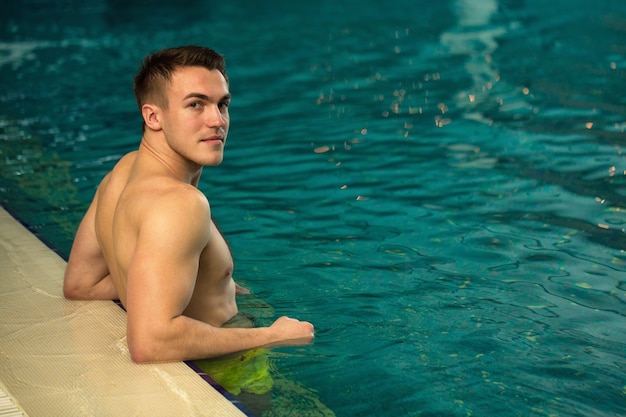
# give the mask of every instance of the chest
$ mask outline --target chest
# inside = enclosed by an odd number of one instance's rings
[[[230,248],[226,240],[213,221],[211,220],[210,237],[206,247],[202,252],[199,261],[199,278],[206,278],[213,279],[232,275],[234,264]]]

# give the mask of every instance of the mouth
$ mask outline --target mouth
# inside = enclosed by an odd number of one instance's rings
[[[224,137],[219,135],[214,135],[216,136],[212,136],[202,139],[201,138],[201,142],[208,143],[215,143],[219,142],[220,143],[224,143]]]

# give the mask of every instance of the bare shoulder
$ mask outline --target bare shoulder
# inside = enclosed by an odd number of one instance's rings
[[[131,165],[133,164],[138,154],[137,150],[128,153],[123,156],[116,164],[113,170],[118,169],[126,169]]]
[[[110,186],[119,190],[121,188],[125,185],[128,180],[129,174],[137,155],[137,151],[133,151],[123,156],[100,182],[98,189],[98,193],[96,197],[101,193],[105,193]]]
[[[210,209],[208,200],[204,194],[198,189],[195,186],[168,179],[157,178],[154,178],[155,188],[152,195],[154,199],[153,204],[163,210],[173,210],[182,214],[201,214]]]
[[[170,239],[176,239],[178,235],[184,236],[188,239],[193,239],[194,235],[198,239],[197,244],[206,243],[210,229],[211,215],[209,202],[204,194],[194,186],[173,182],[169,184],[160,184],[159,189],[149,194],[149,209],[143,213],[143,223],[153,231]]]
[[[115,165],[111,171],[108,176],[116,179],[121,177],[126,181],[128,177],[139,152],[137,151],[132,151],[123,156]]]

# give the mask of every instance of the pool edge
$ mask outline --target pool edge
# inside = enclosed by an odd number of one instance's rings
[[[125,322],[124,312],[113,302],[86,302],[65,300],[62,295],[62,278],[65,262],[62,254],[34,232],[14,212],[0,204],[0,268],[3,278],[0,288],[0,297],[6,309],[15,313],[2,318],[0,345],[2,375],[0,379],[8,394],[29,417],[55,414],[48,412],[41,414],[42,402],[65,401],[63,415],[78,413],[80,409],[103,408],[119,409],[123,406],[128,407],[121,415],[132,415],[131,409],[142,415],[147,409],[166,410],[173,404],[193,411],[192,415],[251,416],[247,410],[196,372],[185,362],[165,364],[135,365],[122,345]],[[97,339],[85,344],[76,328],[101,331]],[[67,378],[66,393],[50,388]],[[108,363],[116,370],[117,378],[110,378]],[[107,376],[90,381],[84,374],[95,375]],[[140,392],[129,394],[138,384],[142,385]],[[162,408],[157,405],[166,402],[171,404]],[[41,343],[49,335],[48,345]],[[34,346],[28,343],[29,335],[33,341]],[[102,395],[94,395],[103,390]]]

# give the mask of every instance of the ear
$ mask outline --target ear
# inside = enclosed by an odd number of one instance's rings
[[[145,123],[148,128],[155,131],[158,131],[162,129],[160,122],[160,109],[158,106],[151,104],[144,104],[142,107],[142,115]]]

